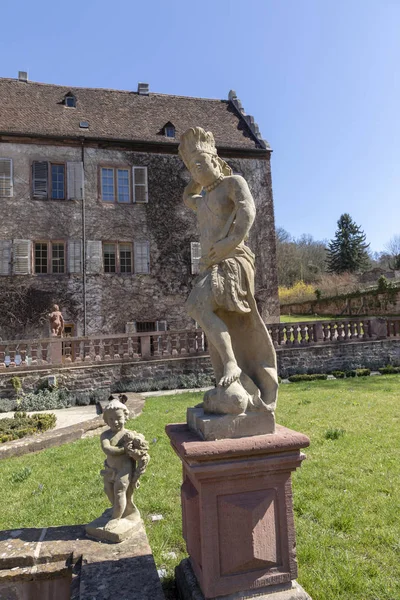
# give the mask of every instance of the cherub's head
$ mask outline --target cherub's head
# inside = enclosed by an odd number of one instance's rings
[[[59,305],[55,304],[54,304],[52,308],[53,312],[58,312],[59,310]]]
[[[126,420],[129,416],[129,411],[125,405],[118,400],[111,400],[104,410],[103,419],[113,432],[119,431],[123,429]]]
[[[218,157],[213,134],[199,127],[195,127],[186,131],[180,138],[179,153],[186,166],[190,172],[193,180],[204,187],[210,185],[222,175],[231,175],[232,171],[225,161]]]

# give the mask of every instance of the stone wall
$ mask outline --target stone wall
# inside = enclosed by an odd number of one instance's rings
[[[40,382],[50,374],[56,375],[59,386],[74,390],[109,389],[114,383],[148,379],[161,379],[171,375],[199,373],[213,374],[209,356],[177,358],[147,361],[74,366],[57,368],[30,368],[23,371],[0,373],[0,398],[9,398],[15,396],[10,377],[19,376],[25,392],[34,390]],[[396,366],[400,365],[400,339],[328,344],[292,348],[277,348],[278,373],[284,378],[297,373],[325,373],[334,370],[344,370],[364,367],[374,369],[391,364]]]
[[[87,335],[125,332],[125,323],[132,321],[167,321],[168,328],[179,329],[194,324],[186,315],[184,303],[190,291],[194,277],[191,272],[190,242],[199,240],[195,215],[182,204],[183,189],[189,180],[189,174],[177,155],[137,152],[109,147],[102,148],[59,145],[0,143],[0,156],[13,158],[14,192],[13,198],[1,198],[0,240],[63,241],[81,240],[83,235],[82,204],[81,200],[49,200],[33,199],[31,191],[31,165],[33,160],[46,160],[56,162],[83,161],[85,178],[85,235],[87,241],[120,242],[148,241],[150,245],[150,274],[86,274]],[[82,273],[60,275],[17,275],[0,277],[1,293],[0,337],[7,339],[48,336],[47,313],[51,304],[56,301],[63,309],[66,321],[75,325],[74,335],[83,335],[83,302],[84,294]],[[269,153],[257,158],[227,158],[234,171],[242,174],[247,180],[256,202],[258,214],[249,242],[257,256],[256,291],[264,317],[269,323],[279,320],[275,255],[274,220]],[[100,198],[99,167],[104,166],[146,166],[148,170],[149,203],[145,204],[104,203]]]
[[[375,292],[363,292],[356,296],[348,298],[336,297],[298,303],[285,304],[281,305],[280,310],[282,314],[307,315],[309,314],[350,316],[365,315],[377,316],[396,315],[400,315],[400,289],[379,294]]]

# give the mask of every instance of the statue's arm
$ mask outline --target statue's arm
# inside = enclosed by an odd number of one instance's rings
[[[110,441],[106,438],[102,438],[101,441],[101,446],[104,453],[109,456],[119,456],[124,454],[126,449],[118,447],[112,446],[111,447]]]
[[[225,258],[242,242],[247,238],[251,227],[255,218],[255,205],[247,183],[243,177],[239,176],[230,177],[228,193],[234,205],[234,215],[233,226],[228,235],[223,233],[222,238],[212,246],[210,253],[210,257],[213,262],[219,262]]]
[[[197,200],[201,198],[202,186],[193,180],[192,179],[185,188],[183,196],[183,200],[185,205],[189,208],[195,211],[197,210]]]

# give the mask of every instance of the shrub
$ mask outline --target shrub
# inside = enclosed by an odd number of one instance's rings
[[[13,376],[10,381],[11,384],[17,395],[19,395],[20,392],[22,388],[22,383],[20,377],[16,376]]]
[[[279,287],[278,294],[279,292],[279,300],[281,304],[287,304],[307,301],[308,300],[315,300],[314,286],[310,284],[307,284],[302,281],[298,281],[295,285],[289,288],[285,287]]]
[[[336,440],[343,436],[345,432],[343,429],[337,428],[329,428],[325,433],[324,435],[325,439]]]
[[[140,393],[142,392],[192,388],[205,387],[215,385],[215,381],[213,377],[204,372],[197,374],[193,373],[189,374],[174,374],[161,378],[134,380],[122,380],[113,384],[112,389],[112,393],[133,392]]]
[[[297,375],[292,375],[287,378],[291,382],[301,382],[305,381],[322,380],[326,380],[328,376],[326,375],[328,374],[295,374]]]
[[[367,368],[359,368],[361,369],[356,369],[356,373],[358,377],[370,376],[371,370]]]
[[[6,418],[0,420],[0,443],[22,438],[28,435],[31,435],[42,432],[54,427],[56,423],[56,417],[53,413],[47,414],[38,414],[30,416],[27,416],[25,412],[15,412],[14,418]]]
[[[356,377],[357,373],[356,370],[347,370],[345,373],[347,378],[354,377]]]
[[[400,373],[400,367],[396,367],[392,365],[388,365],[385,367],[379,368],[379,372],[382,374],[395,374]]]
[[[336,378],[339,379],[345,378],[345,371],[335,370],[330,373]]]
[[[50,410],[62,408],[67,408],[74,405],[74,398],[65,390],[56,390],[52,391],[45,389],[35,393],[29,393],[21,397],[18,408],[23,411],[31,411]]]
[[[16,410],[17,406],[17,402],[16,399],[6,398],[1,398],[0,401],[0,413],[3,412],[8,412]]]

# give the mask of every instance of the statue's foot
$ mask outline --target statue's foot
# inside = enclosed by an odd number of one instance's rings
[[[104,529],[108,531],[113,531],[118,525],[120,521],[120,519],[112,519],[105,525]]]
[[[224,376],[220,379],[219,384],[220,386],[227,387],[233,383],[234,381],[239,380],[241,374],[241,370],[238,366],[236,362],[232,361],[228,361],[224,368]]]

